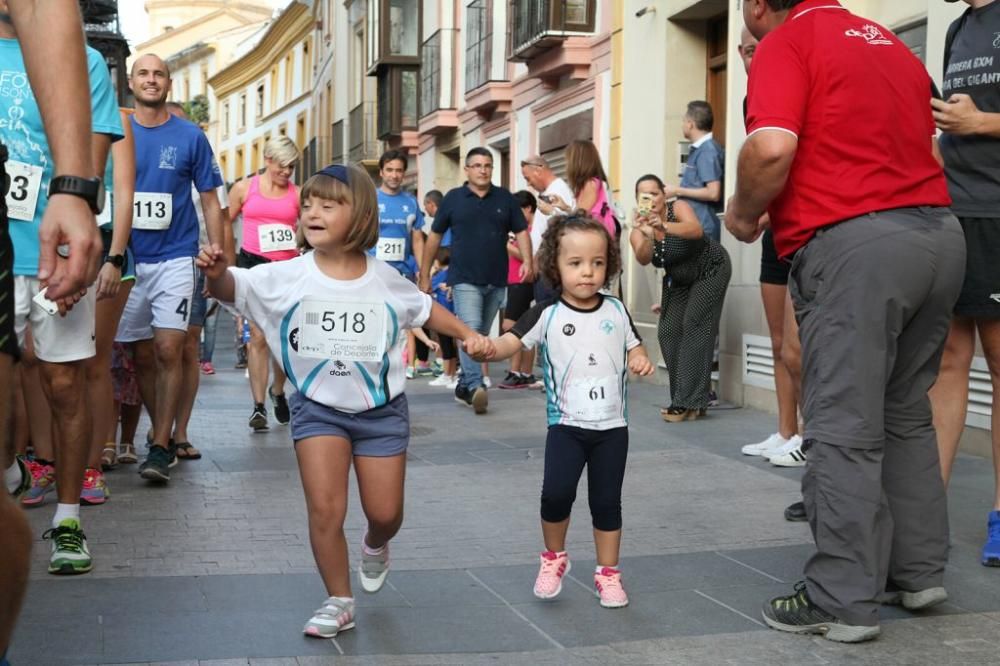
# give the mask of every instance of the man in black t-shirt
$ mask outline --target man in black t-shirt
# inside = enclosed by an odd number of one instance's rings
[[[943,477],[947,485],[966,418],[970,368],[975,349],[975,336],[977,328],[992,376],[1000,370],[1000,244],[1000,3],[996,0],[964,0],[970,7],[949,28],[946,44],[942,91],[944,100],[932,100],[935,120],[942,133],[940,145],[953,206],[965,233],[967,248],[966,273],[937,381],[931,393]],[[988,535],[980,559],[985,566],[1000,566],[1000,489],[996,490],[993,508],[988,517]],[[994,413],[1000,413],[1000,386],[993,380]],[[993,428],[994,452],[1000,444],[1000,430]],[[1000,479],[1000,456],[994,455],[994,466]]]
[[[503,302],[507,283],[507,246],[509,234],[514,233],[520,251],[525,258],[521,271],[522,282],[531,282],[534,278],[533,253],[526,221],[518,203],[507,189],[492,185],[493,158],[486,148],[478,147],[467,152],[465,167],[467,183],[449,192],[442,201],[425,244],[419,284],[423,291],[430,293],[430,269],[444,233],[450,229],[452,234],[449,282],[452,286],[456,316],[472,329],[486,334]],[[462,375],[455,390],[456,401],[474,407],[476,414],[486,413],[488,399],[480,365],[460,349]]]

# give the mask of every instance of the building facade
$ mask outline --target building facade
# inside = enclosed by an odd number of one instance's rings
[[[747,81],[737,50],[743,24],[740,0],[637,0],[621,2],[594,0],[314,0],[310,3],[317,28],[317,84],[313,92],[313,110],[318,114],[317,155],[335,161],[360,161],[372,169],[383,147],[400,147],[412,155],[408,186],[421,194],[433,189],[445,191],[462,183],[462,157],[472,146],[488,146],[495,158],[494,182],[516,190],[525,186],[518,164],[530,154],[542,154],[561,172],[563,148],[574,139],[592,139],[602,154],[615,197],[629,212],[634,205],[632,185],[640,175],[651,172],[676,185],[688,150],[680,127],[688,101],[707,100],[716,112],[715,138],[726,148],[725,200],[734,192],[736,159],[743,140],[742,103]],[[718,385],[723,398],[734,403],[774,410],[772,357],[759,292],[759,245],[744,245],[723,233],[723,242],[733,259],[733,275],[722,323]],[[965,6],[932,0],[845,0],[846,7],[892,28],[925,63],[939,84],[946,28]],[[655,340],[656,317],[650,307],[659,301],[661,276],[653,268],[638,266],[625,243],[624,293],[638,326],[648,339]],[[974,440],[988,429],[991,397],[985,362],[975,359],[967,436]]]
[[[209,134],[224,177],[229,183],[257,172],[264,166],[263,149],[268,139],[275,135],[288,135],[303,152],[314,142],[314,131],[312,127],[314,54],[311,49],[315,38],[314,22],[309,8],[301,2],[292,2],[254,41],[247,51],[207,80],[217,100],[217,122],[214,133]],[[307,154],[299,173],[314,171]]]

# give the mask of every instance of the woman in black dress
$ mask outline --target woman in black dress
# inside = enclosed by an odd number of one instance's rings
[[[661,415],[666,422],[693,420],[705,414],[707,408],[714,349],[725,295],[731,275],[731,263],[727,252],[719,243],[704,235],[701,225],[689,205],[679,200],[666,201],[662,179],[649,173],[636,182],[637,208],[629,239],[639,264],[664,268],[658,338],[669,375],[671,405],[661,410]]]

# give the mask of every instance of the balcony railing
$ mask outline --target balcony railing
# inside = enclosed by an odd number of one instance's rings
[[[595,28],[596,12],[596,0],[510,0],[510,24],[508,50],[508,60],[526,62],[543,52],[559,44],[568,36],[593,33]]]
[[[466,15],[465,91],[469,92],[484,84],[490,79],[492,60],[492,42],[493,38],[492,23],[492,8],[489,0],[476,0],[468,5]]]
[[[441,31],[437,31],[425,41],[421,48],[421,62],[420,75],[421,83],[420,106],[420,117],[423,117],[441,108],[441,70],[442,62],[441,39]]]
[[[348,120],[349,146],[349,161],[354,162],[359,162],[367,160],[377,160],[379,156],[379,144],[376,134],[376,103],[371,101],[367,101],[360,104],[350,111]]]

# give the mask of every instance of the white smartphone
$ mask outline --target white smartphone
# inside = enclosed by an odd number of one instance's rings
[[[56,302],[52,301],[45,297],[45,289],[41,290],[32,300],[43,309],[48,315],[54,315],[58,313],[58,306]]]

